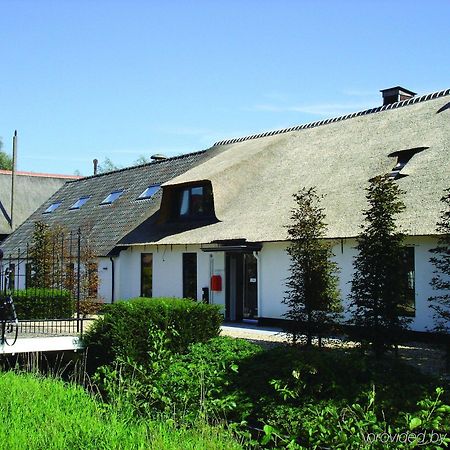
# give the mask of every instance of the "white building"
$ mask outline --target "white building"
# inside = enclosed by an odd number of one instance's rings
[[[370,179],[377,175],[390,174],[405,193],[403,199],[407,208],[398,221],[400,229],[406,233],[409,261],[406,270],[410,281],[412,330],[423,331],[432,326],[432,316],[427,299],[434,294],[430,286],[433,268],[429,261],[429,250],[437,244],[436,226],[442,206],[440,199],[450,184],[450,90],[417,97],[412,92],[397,87],[383,91],[385,104],[378,108],[277,131],[220,142],[205,151],[67,183],[18,230],[6,242],[5,252],[14,251],[29,240],[34,221],[40,220],[75,227],[90,224],[90,240],[95,243],[100,281],[99,295],[107,301],[143,296],[207,297],[211,303],[223,305],[226,318],[230,320],[246,320],[282,319],[286,308],[283,304],[290,262],[286,253],[287,241],[286,227],[294,204],[292,195],[301,188],[315,186],[318,193],[326,195],[323,201],[328,227],[327,238],[332,241],[335,258],[339,266],[341,295],[345,306],[349,292],[356,241],[362,222],[362,211],[367,208],[365,191]],[[83,196],[91,198],[80,208],[74,211],[73,203]],[[53,213],[43,213],[54,202],[63,202]],[[119,193],[118,198],[109,203],[105,201],[108,195]],[[154,192],[145,199],[144,191],[147,187]]]

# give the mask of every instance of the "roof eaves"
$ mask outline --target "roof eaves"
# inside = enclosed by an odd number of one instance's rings
[[[219,141],[214,143],[213,147],[218,146],[231,144],[249,140],[281,134],[299,130],[312,128],[336,122],[380,112],[387,110],[400,108],[406,106],[434,99],[448,95],[450,95],[450,89],[446,89],[440,91],[412,98],[398,102],[377,107],[332,118],[312,122],[288,128],[270,131],[242,137]]]

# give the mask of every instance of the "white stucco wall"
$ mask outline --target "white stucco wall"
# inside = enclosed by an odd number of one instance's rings
[[[181,297],[183,292],[182,279],[182,253],[193,252],[197,253],[197,298],[201,300],[203,287],[210,287],[210,278],[212,274],[222,276],[222,292],[210,292],[210,303],[225,305],[225,254],[221,252],[202,252],[199,246],[172,246],[138,246],[122,251],[115,264],[116,284],[115,300],[140,296],[140,269],[141,253],[153,253],[153,296]],[[287,278],[289,274],[290,260],[286,252],[287,243],[274,242],[264,244],[258,255],[259,283],[258,287],[259,317],[281,319],[286,310],[286,306],[282,302],[285,295]],[[432,313],[429,307],[428,297],[435,295],[429,283],[432,277],[433,266],[429,263],[430,249],[436,246],[436,239],[429,237],[407,238],[406,244],[415,248],[416,295],[416,315],[411,324],[411,329],[418,331],[425,331],[433,326]],[[353,269],[352,263],[356,252],[354,239],[334,240],[333,250],[334,258],[340,268],[339,277],[339,286],[344,307],[344,317],[348,317],[348,296],[350,292]],[[102,258],[99,262],[99,274],[101,282],[100,295],[106,299],[111,297],[111,261]]]
[[[261,288],[260,297],[260,317],[271,318],[283,318],[286,307],[282,302],[286,288],[286,280],[289,274],[290,261],[286,251],[287,243],[265,243],[260,254],[260,284]],[[428,298],[436,294],[429,285],[433,275],[433,267],[429,261],[431,255],[429,250],[437,245],[436,239],[429,237],[411,237],[406,239],[405,244],[415,248],[415,292],[416,314],[409,327],[415,331],[425,331],[433,327],[432,311],[429,307]],[[341,240],[336,240],[333,246],[334,259],[339,267],[339,287],[344,308],[344,319],[349,317],[348,311],[349,297],[353,272],[353,259],[356,255],[356,241],[352,238]]]
[[[140,271],[141,253],[153,253],[153,280],[152,288],[154,297],[182,297],[183,293],[182,267],[183,253],[197,253],[197,299],[202,300],[202,287],[210,288],[210,278],[211,274],[221,275],[223,288],[221,292],[210,292],[210,303],[225,305],[225,259],[223,253],[204,253],[198,245],[164,245],[154,246],[135,246],[121,252],[115,263],[116,285],[116,299],[126,299],[140,296],[141,276]]]

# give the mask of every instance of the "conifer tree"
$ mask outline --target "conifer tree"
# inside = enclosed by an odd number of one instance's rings
[[[326,228],[324,210],[319,206],[321,198],[317,194],[315,188],[302,188],[294,197],[297,206],[291,211],[291,223],[288,227],[288,233],[290,241],[287,251],[291,258],[290,275],[287,282],[288,291],[283,301],[287,306],[287,311],[284,316],[290,321],[287,330],[293,343],[296,344],[301,334],[307,334],[307,344],[311,345],[313,336],[318,335],[320,337],[326,326],[336,319],[336,314],[342,309],[338,289],[337,264],[331,261],[332,253],[330,244],[324,240],[324,236]]]
[[[438,242],[438,246],[430,251],[435,255],[430,260],[435,267],[434,276],[431,281],[431,285],[439,294],[429,298],[430,306],[434,312],[435,327],[437,331],[450,332],[450,188],[445,190],[445,193],[441,200],[445,206],[441,213],[440,220],[437,225],[437,231],[441,236]]]
[[[350,300],[350,309],[352,316],[350,323],[362,332],[360,337],[370,343],[378,358],[388,349],[397,346],[402,332],[407,326],[410,319],[401,315],[401,305],[406,304],[407,278],[404,271],[403,262],[405,251],[402,245],[404,235],[397,230],[396,217],[406,208],[400,198],[402,192],[394,181],[386,176],[377,176],[370,181],[366,197],[370,207],[363,212],[364,220],[356,249],[358,253],[353,262],[354,272],[351,289]]]

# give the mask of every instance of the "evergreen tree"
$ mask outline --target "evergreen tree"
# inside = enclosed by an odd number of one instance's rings
[[[434,296],[430,298],[430,306],[434,311],[434,316],[436,331],[440,331],[449,332],[450,326],[450,188],[445,190],[445,193],[441,200],[444,204],[444,208],[441,213],[440,220],[437,225],[437,232],[441,235],[437,247],[430,251],[435,255],[430,260],[435,268],[434,275],[431,284],[434,289],[439,291],[438,295]]]
[[[307,335],[307,344],[311,345],[313,336],[322,334],[326,327],[336,319],[336,314],[341,310],[341,306],[338,289],[337,264],[331,261],[332,253],[330,244],[323,239],[326,228],[324,210],[319,206],[321,198],[317,194],[315,188],[302,188],[294,197],[297,206],[291,211],[291,223],[288,227],[288,233],[290,241],[287,251],[291,258],[290,275],[287,282],[288,290],[283,302],[288,308],[285,316],[291,323],[287,330],[294,345],[302,333]]]
[[[398,231],[394,218],[406,208],[399,198],[402,192],[394,181],[386,176],[378,176],[371,180],[366,195],[369,207],[364,213],[365,222],[362,226],[362,231],[358,238],[357,248],[358,253],[353,262],[354,272],[350,295],[352,318],[349,322],[362,332],[362,340],[366,340],[371,343],[376,355],[380,356],[389,348],[396,348],[402,332],[407,326],[409,319],[401,315],[401,305],[406,304],[407,281],[403,267],[404,249],[402,245],[404,235]]]

